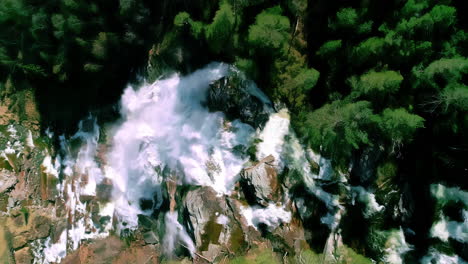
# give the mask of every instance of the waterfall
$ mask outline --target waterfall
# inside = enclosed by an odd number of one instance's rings
[[[61,137],[61,150],[63,158],[58,157],[55,162],[48,155],[42,164],[46,172],[57,177],[61,170],[63,178],[58,187],[60,195],[68,210],[71,226],[62,232],[58,241],[53,244],[49,238],[44,244],[44,262],[58,261],[65,256],[67,249],[76,250],[82,239],[105,237],[114,224],[118,231],[138,228],[138,214],[151,214],[154,210],[158,210],[163,201],[161,187],[170,173],[172,180],[176,179],[178,184],[185,184],[211,187],[220,195],[229,194],[248,158],[240,156],[233,151],[234,147],[241,145],[247,147],[251,142],[255,131],[252,127],[237,120],[231,122],[225,119],[224,114],[220,112],[209,112],[204,104],[210,83],[228,74],[230,66],[220,63],[212,63],[204,68],[186,76],[175,74],[165,79],[135,87],[130,86],[125,89],[121,99],[121,119],[110,127],[107,131],[108,140],[106,150],[102,153],[97,149],[101,131],[93,117],[80,122],[78,132],[70,138]],[[165,214],[166,235],[164,241],[168,254],[179,245],[186,247],[193,255],[195,248],[183,225],[178,222],[177,212],[171,211]],[[112,190],[108,200],[99,201],[99,215],[108,219],[104,227],[96,229],[97,223],[92,222],[90,212],[86,212],[86,197],[95,197],[100,195],[96,188],[103,185],[111,186]],[[146,207],[141,206],[141,200],[150,201],[151,205]],[[81,146],[77,149],[73,149],[76,144]]]

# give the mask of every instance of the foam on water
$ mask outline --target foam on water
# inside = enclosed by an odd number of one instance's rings
[[[177,212],[168,212],[165,216],[165,234],[163,244],[164,245],[163,249],[167,255],[171,255],[174,251],[174,249],[180,245],[184,247],[194,256],[195,246],[193,242],[190,237],[185,230],[185,229],[178,221],[178,216]]]
[[[28,134],[26,138],[26,145],[31,148],[34,148],[35,146],[33,139],[31,130],[28,130]]]
[[[45,173],[52,175],[58,178],[60,170],[63,172],[63,180],[58,184],[59,199],[63,200],[67,211],[69,225],[62,232],[58,241],[53,244],[49,237],[43,244],[43,254],[35,256],[36,260],[40,263],[58,262],[67,255],[67,250],[76,250],[84,239],[93,239],[102,238],[108,236],[112,228],[112,218],[114,214],[114,205],[111,203],[104,204],[103,202],[97,201],[99,217],[106,217],[109,221],[98,224],[93,222],[91,213],[88,209],[86,197],[92,198],[96,196],[96,186],[101,183],[104,177],[99,165],[96,161],[99,131],[96,120],[91,118],[80,122],[78,132],[68,140],[61,136],[61,149],[64,155],[62,160],[59,155],[53,163],[51,158],[48,154],[45,158],[42,164]],[[73,151],[70,142],[77,139],[80,143],[80,147],[77,151]],[[86,129],[83,127],[85,122],[90,126]]]
[[[437,221],[432,227],[430,232],[432,237],[436,237],[445,242],[450,238],[454,239],[462,243],[468,242],[468,211],[463,210],[463,215],[464,221],[462,222],[452,221],[448,220],[446,216],[441,215],[441,220]]]
[[[431,188],[432,195],[436,198],[438,203],[443,205],[447,203],[448,201],[461,202],[465,204],[468,204],[468,192],[462,190],[458,187],[447,187],[441,184],[433,184],[432,183]]]
[[[441,253],[434,249],[430,249],[429,253],[421,259],[420,263],[423,264],[431,264],[435,263],[440,264],[466,264],[468,263],[458,256],[452,256]]]
[[[47,154],[44,159],[41,165],[42,165],[44,169],[44,173],[54,176],[56,178],[58,178],[60,167],[61,167],[60,158],[56,158],[54,161],[52,158],[49,154]]]
[[[223,225],[227,225],[229,222],[229,218],[226,216],[222,214],[220,215],[218,215],[216,219],[216,223]]]
[[[256,156],[259,161],[268,156],[272,155],[277,163],[282,161],[282,153],[285,142],[285,136],[289,134],[290,118],[287,109],[283,109],[276,113],[270,115],[269,119],[265,125],[264,129],[260,133],[258,138],[262,140],[257,146],[257,151]],[[284,166],[284,164],[279,164],[280,167]]]
[[[388,232],[390,232],[387,238],[385,245],[386,246],[384,256],[384,262],[391,264],[400,264],[404,263],[403,256],[413,248],[407,244],[404,234],[401,228],[398,230],[393,230]]]
[[[43,261],[56,261],[61,259],[67,251],[76,249],[84,239],[91,239],[107,236],[112,227],[112,220],[116,219],[117,231],[136,228],[138,224],[138,214],[150,214],[153,210],[157,210],[163,201],[160,189],[168,171],[171,176],[175,174],[179,183],[210,186],[219,194],[229,194],[237,180],[247,158],[242,158],[233,152],[234,147],[240,145],[249,146],[255,132],[253,128],[236,120],[229,123],[221,112],[211,113],[203,106],[210,83],[228,74],[229,65],[214,63],[187,76],[182,77],[176,74],[166,79],[143,85],[137,89],[129,87],[125,90],[121,100],[121,120],[108,131],[111,146],[104,155],[105,164],[98,163],[99,129],[96,121],[92,117],[80,122],[78,132],[69,139],[61,136],[61,147],[64,159],[56,158],[55,163],[49,155],[42,164],[47,173],[58,177],[60,170],[63,174],[63,179],[58,187],[69,213],[70,226],[63,232],[59,241],[52,243],[49,239],[45,244]],[[168,212],[165,217],[166,223],[165,247],[168,253],[180,244],[185,247],[193,254],[195,247],[189,235],[178,221],[176,212]],[[87,199],[93,199],[98,195],[97,187],[102,184],[112,184],[111,202],[99,202],[99,216],[111,219],[103,226],[92,221],[91,212],[87,212]],[[139,206],[142,199],[152,201],[152,208],[146,211]],[[77,151],[73,149],[75,141],[81,144]],[[220,222],[226,223],[228,218],[218,217]],[[54,166],[59,161],[60,167]]]
[[[253,226],[257,229],[259,224],[264,224],[268,226],[272,230],[279,226],[280,224],[285,223],[289,223],[291,220],[291,212],[286,211],[283,206],[278,206],[274,204],[270,203],[266,208],[252,207],[241,207],[241,213],[245,218],[249,226]]]
[[[44,258],[42,260],[44,264],[60,262],[59,261],[66,256],[67,250],[67,233],[66,231],[62,231],[58,241],[55,243],[51,243],[51,239],[49,236],[45,242],[45,247],[43,250],[43,256]]]
[[[182,77],[176,74],[167,79],[157,81],[152,84],[146,84],[137,89],[127,87],[122,97],[122,121],[114,128],[112,140],[113,146],[108,155],[108,163],[107,176],[112,179],[114,186],[114,198],[118,215],[122,221],[131,227],[137,224],[136,218],[137,214],[145,213],[137,206],[140,199],[154,200],[156,210],[162,201],[156,198],[164,176],[160,173],[165,167],[176,174],[178,179],[186,184],[210,186],[220,194],[230,193],[246,160],[234,154],[232,150],[236,145],[248,145],[254,132],[253,128],[238,121],[227,122],[221,112],[211,113],[203,106],[210,83],[226,75],[229,67],[224,64],[214,63],[187,76]]]
[[[257,133],[262,141],[257,147],[257,159],[265,157],[270,154],[274,156],[279,170],[283,169],[284,165],[299,172],[302,176],[304,182],[309,192],[314,195],[324,203],[329,211],[321,218],[321,222],[333,229],[337,227],[341,218],[343,208],[339,203],[339,196],[328,193],[315,183],[315,179],[319,178],[319,175],[314,174],[311,170],[307,155],[309,155],[300,143],[292,129],[290,129],[290,118],[287,109],[283,109],[271,115],[263,130]],[[326,166],[320,167],[320,177],[325,178],[333,174],[331,164],[325,159],[320,158]]]
[[[439,214],[438,219],[434,223],[430,231],[431,236],[439,239],[444,242],[448,242],[449,237],[462,243],[468,243],[468,211],[464,208],[462,211],[463,222],[452,221],[442,213],[442,208],[450,202],[458,202],[464,204],[465,208],[468,206],[468,192],[463,191],[457,187],[447,187],[441,184],[432,184],[431,189],[432,195],[436,198],[436,202],[438,206]]]
[[[369,192],[361,186],[357,186],[355,187],[351,187],[353,198],[353,203],[354,205],[354,200],[357,200],[362,203],[366,206],[365,208],[364,215],[367,219],[373,215],[378,212],[382,211],[384,208],[384,206],[378,204],[375,198],[375,194]]]

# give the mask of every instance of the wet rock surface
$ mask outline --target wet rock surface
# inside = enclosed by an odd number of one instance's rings
[[[238,73],[234,72],[230,75],[222,78],[212,83],[208,92],[207,101],[206,103],[210,111],[220,111],[226,114],[227,118],[231,120],[238,119],[254,127],[262,127],[267,122],[269,115],[268,108],[263,100],[264,95],[259,91],[257,87],[253,87],[254,84],[242,78]]]
[[[278,177],[277,172],[273,164],[274,158],[271,154],[254,165],[250,167],[244,169],[241,174],[241,183],[243,187],[247,199],[257,203],[263,206],[267,206],[271,202],[275,202],[279,200],[281,193],[281,188]]]
[[[239,216],[232,208],[236,206],[230,199],[224,196],[219,196],[209,187],[200,187],[187,193],[184,203],[184,209],[188,217],[188,224],[189,230],[193,233],[196,246],[201,253],[212,259],[221,255],[221,252],[231,251],[236,252],[242,249],[246,245],[244,233],[246,229],[245,225],[239,220]]]

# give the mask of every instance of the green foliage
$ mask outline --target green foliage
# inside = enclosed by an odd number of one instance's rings
[[[220,9],[216,13],[212,23],[206,26],[205,34],[208,42],[213,52],[218,53],[228,45],[229,45],[235,25],[235,16],[233,12],[232,7],[226,2],[220,4]]]
[[[190,27],[190,31],[192,36],[197,39],[201,39],[204,35],[205,26],[202,22],[198,21],[193,21],[190,17],[190,15],[186,12],[180,12],[175,16],[174,21],[174,25],[178,28]]]
[[[112,33],[106,32],[100,32],[97,37],[94,41],[92,47],[91,53],[98,59],[103,60],[107,59],[110,53],[110,49],[117,45],[117,40],[116,36]]]
[[[248,76],[252,78],[256,78],[258,74],[257,69],[257,67],[254,61],[250,59],[240,58],[236,58],[235,65],[238,69],[247,74],[247,76]]]
[[[26,225],[28,224],[29,218],[30,213],[28,208],[23,206],[22,206],[20,210],[20,211],[22,214]]]
[[[434,31],[441,32],[448,30],[449,28],[453,26],[456,20],[456,11],[454,7],[443,5],[435,5],[431,11],[419,17],[412,17],[408,20],[404,19],[396,26],[396,32],[407,38],[420,37],[430,36]]]
[[[424,127],[424,119],[417,115],[408,113],[406,109],[402,108],[397,109],[385,109],[381,115],[375,118],[378,125],[380,129],[382,134],[389,140],[393,142],[393,146],[398,146],[406,142],[411,141],[416,130]]]
[[[190,15],[186,12],[181,12],[177,14],[174,19],[174,25],[177,27],[182,27],[188,25],[191,21]]]
[[[468,85],[453,85],[449,86],[442,90],[438,97],[439,101],[443,108],[443,112],[447,112],[449,109],[454,108],[454,110],[463,111],[468,111]]]
[[[65,33],[65,19],[63,15],[59,14],[53,14],[51,19],[54,29],[53,33],[56,38],[59,39],[63,38],[63,37]]]
[[[196,39],[200,39],[203,36],[204,32],[204,26],[202,22],[194,21],[192,21],[190,25],[191,25],[191,33]]]
[[[4,47],[0,46],[0,64],[5,65],[11,64],[13,62],[8,53],[7,49]]]
[[[46,73],[42,67],[38,65],[30,64],[17,64],[16,66],[19,68],[21,68],[25,74],[37,75],[46,77]]]
[[[455,82],[460,80],[464,74],[468,73],[468,59],[459,57],[455,58],[444,58],[437,60],[433,62],[425,69],[423,73],[423,77],[428,81],[435,85],[434,80],[436,78],[442,78],[448,82]]]
[[[293,76],[288,75],[285,79],[283,84],[279,87],[277,91],[278,95],[283,101],[288,103],[292,108],[302,107],[306,98],[307,94],[316,84],[318,80],[320,75],[318,71],[314,69],[309,69],[305,68],[300,70],[300,71],[297,75]]]
[[[423,11],[428,8],[429,4],[429,2],[425,0],[408,0],[403,7],[401,11],[401,16],[405,17],[406,18],[414,16],[415,14],[419,14]]]
[[[400,73],[393,71],[385,71],[379,72],[371,71],[367,73],[362,75],[358,78],[354,77],[350,79],[350,83],[352,87],[353,91],[357,96],[366,95],[377,98],[387,94],[393,94],[397,92],[403,79],[402,75]]]
[[[31,26],[30,30],[32,34],[35,39],[40,40],[46,33],[47,35],[48,23],[48,17],[46,13],[44,12],[38,12],[40,13],[33,14],[32,17]]]
[[[102,70],[103,66],[98,64],[90,63],[86,63],[83,67],[84,70],[88,72],[100,72],[98,71]]]
[[[380,179],[389,179],[387,178],[393,179],[397,174],[397,168],[395,164],[391,162],[386,162],[377,167],[377,178]],[[379,184],[383,184],[381,181],[381,183],[377,182]]]
[[[9,22],[17,25],[21,25],[25,23],[27,19],[29,11],[30,11],[25,5],[24,1],[20,0],[5,0],[0,2],[0,24],[7,23]]]
[[[324,258],[323,254],[318,254],[315,252],[311,250],[306,250],[301,252],[294,258],[295,263],[302,263],[315,264],[319,264],[323,263],[324,259],[322,258]]]
[[[353,103],[342,101],[334,101],[308,114],[305,121],[300,129],[303,135],[305,135],[308,143],[315,149],[321,149],[324,154],[332,159],[336,165],[344,167],[347,166],[353,150],[371,144],[369,137],[368,129],[372,122],[373,116],[369,101],[360,101]]]
[[[350,54],[352,60],[356,62],[357,64],[361,64],[368,61],[371,61],[375,63],[376,60],[380,58],[384,55],[384,50],[386,43],[385,39],[377,37],[370,37],[360,43],[354,48]]]
[[[275,51],[282,50],[285,46],[287,42],[288,38],[288,31],[290,28],[290,23],[288,18],[281,15],[282,11],[280,7],[276,6],[277,7],[270,8],[262,12],[256,17],[255,24],[251,25],[249,29],[248,38],[248,43],[252,46],[260,50],[265,49],[270,52]]]
[[[337,253],[339,260],[336,262],[339,264],[370,264],[374,263],[374,262],[364,256],[357,253],[352,249],[345,245],[342,246],[337,249]]]
[[[351,8],[341,8],[336,14],[336,20],[335,24],[332,25],[333,28],[352,28],[356,26],[358,22],[358,15],[355,9]]]
[[[342,46],[342,40],[331,40],[326,42],[319,48],[319,50],[315,53],[319,56],[326,58],[334,55]]]
[[[308,5],[308,1],[306,0],[291,0],[289,1],[288,2],[288,6],[291,11],[297,16],[301,16],[302,15],[306,12]]]

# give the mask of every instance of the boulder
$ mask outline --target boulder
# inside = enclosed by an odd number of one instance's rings
[[[274,157],[270,155],[260,161],[256,164],[243,170],[241,174],[243,190],[246,197],[250,202],[254,202],[260,204],[264,206],[268,206],[269,202],[277,202],[281,197],[281,187],[278,178],[277,172],[274,166],[273,167]]]
[[[376,167],[380,158],[382,155],[382,151],[378,147],[374,146],[375,147],[369,147],[363,150],[362,154],[355,157],[354,165],[353,165],[351,173],[351,177],[356,180],[359,179],[360,185],[367,186],[375,180],[374,176],[375,176]]]
[[[210,86],[207,98],[207,105],[210,111],[221,111],[231,120],[238,119],[254,127],[262,127],[268,120],[270,106],[262,92],[251,82],[242,78],[239,74],[233,71],[230,75],[213,82]]]
[[[0,173],[0,194],[2,194],[13,188],[17,182],[18,181],[16,177],[13,173],[3,170],[1,170]]]
[[[229,198],[222,196],[218,196],[216,192],[210,187],[203,187],[188,191],[184,201],[184,209],[187,216],[188,226],[187,230],[193,234],[195,244],[198,252],[210,259],[213,259],[220,254],[221,251],[226,252],[237,252],[243,249],[246,244],[245,239],[245,232],[246,226],[239,221],[240,216],[233,211],[232,207],[229,203]]]

